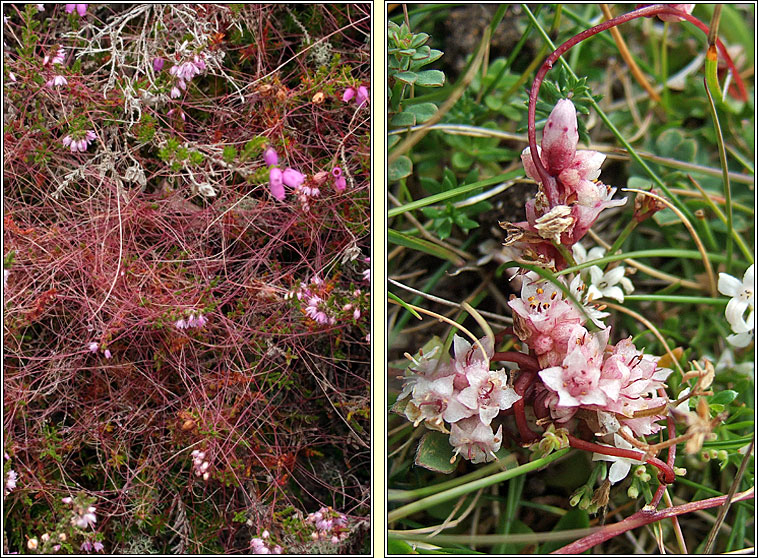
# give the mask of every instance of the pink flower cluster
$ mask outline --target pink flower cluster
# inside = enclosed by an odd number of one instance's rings
[[[346,188],[346,180],[342,173],[342,169],[339,167],[334,167],[331,172],[331,173],[335,180],[335,189],[339,192],[343,192]]]
[[[96,508],[93,506],[85,506],[70,497],[63,497],[62,502],[73,506],[71,521],[71,524],[82,529],[93,527],[97,520],[96,513]]]
[[[298,190],[302,186],[305,180],[305,175],[294,169],[288,167],[282,171],[278,166],[278,156],[275,150],[269,147],[264,153],[264,163],[269,167],[270,191],[273,197],[281,202],[285,197],[284,185]],[[320,193],[317,188],[308,188],[308,192],[316,192],[309,195],[317,196]],[[306,195],[304,190],[301,189],[301,194]]]
[[[404,409],[405,416],[416,425],[423,421],[428,428],[448,433],[445,423],[450,424],[450,441],[455,453],[475,463],[493,461],[502,441],[502,424],[495,433],[492,427],[493,419],[521,398],[511,386],[505,369],[490,371],[490,361],[494,353],[494,340],[486,337],[479,341],[487,354],[482,354],[481,348],[456,335],[453,340],[455,357],[453,361],[441,354],[435,358],[438,348],[416,360],[409,367],[403,388],[398,400],[411,396]]]
[[[307,300],[307,304],[304,311],[307,316],[321,325],[333,325],[336,321],[335,317],[327,314],[329,310],[326,302],[319,295],[312,295]]]
[[[65,60],[65,51],[62,47],[58,47],[55,55],[51,58],[47,54],[43,59],[43,66],[49,67],[48,70],[57,71],[57,69],[51,68],[56,65],[62,65]],[[52,74],[44,85],[49,88],[58,87],[68,84],[66,77],[62,75]],[[15,81],[15,77],[14,75],[13,81]]]
[[[566,422],[581,408],[608,414],[606,422],[612,423],[603,434],[615,433],[623,425],[629,426],[636,436],[645,436],[656,432],[661,428],[656,422],[664,418],[665,412],[639,413],[661,407],[665,409],[666,398],[657,397],[657,390],[662,387],[671,370],[657,368],[658,358],[646,355],[636,349],[630,338],[621,340],[614,347],[608,344],[611,327],[593,333],[584,328],[585,318],[572,302],[563,299],[560,290],[543,281],[524,279],[520,298],[514,297],[508,304],[513,309],[514,332],[536,355],[541,369],[538,374],[543,383],[535,388],[534,413],[539,419],[549,415],[559,422]],[[649,415],[635,418],[635,413]]]
[[[277,544],[272,546],[270,542],[265,542],[270,538],[270,534],[267,530],[263,530],[260,537],[255,537],[251,539],[251,548],[252,554],[282,554],[283,550],[281,546]]]
[[[4,490],[4,496],[6,496],[12,491],[16,488],[18,477],[17,473],[13,469],[9,469],[9,470],[5,477]],[[6,452],[4,455],[5,460],[10,460],[10,456]]]
[[[97,353],[100,349],[101,348],[99,344],[95,342],[90,342],[88,345],[88,350],[92,353]],[[106,359],[108,359],[112,358],[112,354],[110,350],[106,348],[103,352],[103,356],[104,355]]]
[[[368,100],[369,96],[368,89],[364,86],[359,86],[358,88],[352,87],[347,88],[343,94],[343,102],[348,102],[355,97],[355,99],[358,109]]]
[[[206,70],[207,66],[203,58],[198,55],[194,55],[191,61],[184,62],[184,63],[172,66],[169,73],[176,78],[176,84],[171,88],[170,95],[171,98],[177,98],[181,95],[181,91],[186,90],[187,82],[191,81],[194,77]],[[162,69],[162,59],[160,66]],[[155,60],[154,65],[155,68]]]
[[[193,463],[194,471],[196,476],[202,476],[203,480],[208,480],[210,476],[208,470],[210,466],[210,461],[205,460],[206,454],[204,451],[197,450],[193,450],[191,454],[193,459]]]
[[[521,155],[526,174],[540,185],[536,199],[529,200],[526,205],[527,221],[514,224],[523,232],[514,237],[512,241],[519,241],[547,261],[554,260],[561,267],[562,257],[555,245],[562,245],[569,249],[584,236],[604,209],[625,204],[626,199],[612,200],[616,189],[607,186],[598,180],[605,155],[595,151],[577,150],[578,136],[576,110],[571,100],[563,99],[558,101],[547,120],[543,133],[541,148],[537,146],[540,159],[548,173],[547,183],[543,183],[533,160],[530,147],[525,148]]]
[[[181,318],[175,322],[175,327],[178,329],[199,328],[205,326],[208,321],[202,313],[198,313],[192,312],[187,319]]]
[[[65,136],[62,140],[63,145],[70,148],[71,152],[83,152],[87,150],[90,143],[97,137],[93,130],[87,130],[84,136],[77,140],[70,135]]]
[[[314,525],[316,530],[311,533],[312,540],[330,540],[333,544],[337,544],[348,537],[347,524],[347,518],[344,514],[337,512],[330,507],[322,507],[316,512],[308,514],[306,518],[306,522]]]
[[[88,553],[95,552],[101,552],[104,550],[104,546],[101,542],[97,541],[92,542],[90,541],[86,541],[81,544],[80,549],[81,550]]]
[[[65,4],[65,12],[69,14],[73,13],[75,11],[81,18],[87,13],[88,4]],[[39,11],[39,4],[38,9]]]

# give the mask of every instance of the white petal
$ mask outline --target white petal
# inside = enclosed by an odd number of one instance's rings
[[[607,272],[604,277],[606,281],[609,285],[614,285],[618,283],[625,274],[625,268],[622,266],[618,266]]]
[[[603,298],[603,293],[592,283],[587,290],[587,300],[594,300],[598,299]]]
[[[743,285],[739,280],[732,276],[725,273],[719,273],[718,290],[721,294],[732,297],[736,296]]]
[[[621,288],[617,286],[612,286],[602,290],[602,295],[607,298],[612,298],[620,302],[624,302],[624,294]]]
[[[743,301],[738,298],[732,298],[728,303],[725,312],[726,318],[736,333],[743,333],[749,329],[743,317],[743,315],[748,306],[747,301]]]
[[[624,459],[619,459],[612,464],[610,469],[608,473],[608,480],[613,484],[619,481],[624,479],[628,474],[631,468],[631,464],[628,460]]]
[[[753,331],[749,332],[741,333],[727,336],[727,341],[734,346],[742,348],[750,344],[752,340],[753,336]]]
[[[634,287],[631,281],[628,277],[623,277],[619,282],[624,290],[628,294],[632,293],[634,291]]]
[[[743,284],[746,286],[752,286],[754,283],[754,266],[755,265],[751,264],[744,274],[743,279]]]
[[[575,243],[572,247],[573,256],[577,264],[584,263],[587,259],[587,252],[585,248],[579,243]]]
[[[589,272],[591,279],[591,283],[596,284],[602,281],[604,276],[603,272],[600,267],[596,266],[592,266],[589,268]]]

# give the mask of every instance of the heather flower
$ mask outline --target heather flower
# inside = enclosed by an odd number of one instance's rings
[[[95,513],[97,509],[93,506],[89,506],[86,510],[76,510],[71,520],[72,525],[74,525],[80,528],[85,529],[91,526],[93,527],[97,520]]]
[[[70,14],[75,11],[81,18],[85,15],[89,4],[65,4],[65,12]]]
[[[748,345],[753,335],[754,325],[754,266],[750,265],[746,271],[741,282],[734,277],[725,273],[719,273],[718,289],[720,293],[731,298],[726,307],[725,315],[734,333],[726,338],[729,343],[738,347],[744,347]],[[747,311],[747,318],[744,317]]]
[[[36,7],[39,13],[40,12],[45,11],[44,4],[36,4]]]
[[[278,164],[278,155],[274,149],[269,147],[264,153],[264,161],[267,166],[272,166]]]
[[[27,545],[28,549],[31,550],[36,550],[38,546],[38,541],[36,538],[32,538],[28,540]]]
[[[185,320],[183,318],[178,320],[175,323],[175,327],[179,329],[184,329],[188,327],[188,326]]]
[[[340,176],[335,179],[335,190],[339,192],[341,192],[345,190],[347,185],[346,180],[344,176]]]
[[[17,78],[15,76],[12,72],[9,72],[8,75],[9,81],[12,82],[17,82]]]
[[[105,349],[104,354],[105,358],[108,359],[112,358],[112,354],[110,350],[109,349]]]
[[[625,268],[622,266],[618,266],[604,273],[598,266],[590,266],[589,271],[591,282],[587,292],[587,296],[588,300],[603,298],[612,298],[620,302],[624,302],[624,290],[628,294],[633,293],[634,288],[629,278],[625,277]],[[617,286],[619,283],[621,287]]]
[[[47,81],[45,85],[49,88],[62,86],[63,85],[67,85],[67,81],[65,77],[61,75],[57,75]]]
[[[4,288],[7,288],[8,280],[10,274],[10,270],[6,269],[4,269]]]
[[[473,463],[489,462],[496,459],[495,452],[499,451],[502,441],[502,424],[495,434],[490,426],[485,424],[476,417],[471,417],[457,422],[452,425],[450,431],[450,443],[454,448],[454,455],[462,455]]]
[[[99,348],[99,344],[95,342],[90,342],[88,345],[88,350],[93,353],[95,353],[97,352]]]
[[[170,90],[170,96],[172,99],[177,98],[181,96],[181,92],[179,88],[175,86]]]
[[[164,65],[164,59],[161,57],[155,57],[152,62],[153,66],[154,72],[158,73],[163,69]]]
[[[269,174],[270,178],[270,189],[272,196],[276,199],[280,201],[284,200],[285,194],[283,183],[283,175],[282,170],[276,167],[272,167]]]
[[[300,172],[290,168],[286,168],[282,173],[282,180],[284,184],[290,187],[294,188],[300,186],[304,182],[305,176]]]
[[[356,96],[356,103],[359,108],[368,100],[369,96],[367,88],[364,86],[360,86],[357,91]]]
[[[336,321],[333,317],[329,317],[322,308],[325,306],[324,302],[322,298],[314,295],[309,298],[305,310],[306,315],[321,325],[332,324]]]
[[[5,481],[4,492],[5,497],[12,491],[16,488],[18,477],[17,473],[11,468],[6,475]]]
[[[332,169],[331,174],[336,178],[340,177],[342,175],[342,171],[341,167],[337,166]]]
[[[343,99],[342,97],[343,102],[348,102],[354,97],[356,92],[355,88],[352,87],[348,87],[343,94]]]
[[[44,56],[43,61],[43,66],[49,65],[47,63],[54,64],[63,64],[65,60],[65,50],[59,46],[55,54],[51,60],[49,55]]]

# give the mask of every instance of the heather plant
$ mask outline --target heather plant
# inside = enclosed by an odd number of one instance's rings
[[[558,5],[445,8],[416,5],[393,17],[388,29],[390,107],[389,235],[390,319],[389,462],[389,547],[391,552],[585,553],[676,553],[748,550],[753,546],[754,328],[753,95],[740,74],[752,55],[752,7],[665,5],[620,8]],[[401,60],[421,51],[432,53],[451,84],[431,93],[416,89]],[[478,28],[478,42],[457,65],[445,59],[460,46],[459,32],[435,40],[433,30]],[[432,105],[422,120],[408,118],[424,102]],[[695,513],[708,517],[713,525],[704,531]],[[621,58],[608,59],[610,46]]]
[[[370,54],[370,6],[366,4],[303,5],[207,4],[4,4],[4,288],[4,519],[3,553],[360,553],[367,549],[370,502],[370,319]],[[323,507],[338,515],[337,541],[313,541],[308,515]],[[360,103],[342,101],[349,87],[362,96]]]

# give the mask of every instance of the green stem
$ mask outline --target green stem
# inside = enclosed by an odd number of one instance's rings
[[[668,76],[668,56],[667,41],[669,26],[669,22],[664,22],[661,45],[661,82],[663,86],[662,95],[662,99],[665,111],[668,113],[670,106],[670,98],[669,89],[667,84]]]
[[[433,485],[424,486],[413,490],[407,490],[389,489],[387,495],[387,502],[406,501],[410,501],[415,500],[453,488],[479,479],[502,469],[502,463],[495,462],[479,468],[469,474]]]
[[[636,227],[639,222],[633,218],[622,231],[614,242],[614,243],[608,251],[609,254],[614,254],[620,249],[624,242]]]
[[[389,524],[417,512],[425,510],[447,501],[459,498],[483,488],[489,487],[545,466],[562,457],[568,452],[570,448],[565,448],[547,456],[514,468],[459,486],[416,501],[391,511],[387,517]]]

